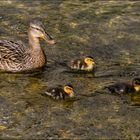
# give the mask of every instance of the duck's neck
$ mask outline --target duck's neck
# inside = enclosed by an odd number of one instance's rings
[[[29,47],[30,51],[30,55],[32,59],[33,67],[36,68],[42,67],[45,63],[46,59],[43,51],[41,47],[40,48],[39,38],[33,36],[31,32],[28,33],[29,37],[29,43],[30,49]]]
[[[29,41],[29,45],[32,50],[41,50],[39,39],[39,38],[33,36],[31,32],[29,31],[28,35]]]

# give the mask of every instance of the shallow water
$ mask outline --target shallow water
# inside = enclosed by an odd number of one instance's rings
[[[130,82],[134,77],[138,77],[140,74],[140,45],[140,7],[140,1],[105,1],[77,0],[65,1],[61,0],[35,1],[33,2],[24,0],[24,1],[9,0],[7,1],[0,1],[0,40],[5,39],[20,40],[26,44],[28,43],[27,34],[29,20],[36,19],[43,21],[47,31],[52,35],[57,42],[57,44],[53,46],[49,46],[42,42],[42,46],[46,53],[48,62],[45,69],[43,71],[29,74],[16,74],[0,73],[0,138],[34,138],[38,139],[45,138],[51,138],[55,139],[60,138],[76,138],[80,139],[95,138],[127,138],[140,139],[140,108],[134,105],[140,105],[140,95],[136,94],[131,97],[127,96],[121,97],[108,94],[103,91],[103,87],[117,81],[126,81]],[[92,74],[75,74],[66,72],[67,68],[60,63],[67,62],[73,58],[89,55],[93,56],[97,64],[97,70],[94,77]],[[41,95],[47,87],[54,86],[58,84],[65,84],[70,82],[74,87],[76,94],[76,100],[63,102],[56,102],[48,98]]]

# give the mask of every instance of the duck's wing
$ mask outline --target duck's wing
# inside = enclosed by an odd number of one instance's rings
[[[5,40],[1,41],[0,39],[0,61],[1,65],[5,63],[5,64],[8,63],[6,64],[13,63],[21,63],[24,59],[26,51],[26,50],[23,44],[19,44],[18,42],[9,41]]]

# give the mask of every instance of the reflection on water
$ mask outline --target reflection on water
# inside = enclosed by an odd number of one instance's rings
[[[131,138],[135,139],[139,137],[139,114],[139,108],[133,107],[130,104],[140,104],[139,94],[130,97],[126,97],[127,103],[120,99],[120,97],[107,94],[102,90],[103,87],[117,81],[132,81],[130,80],[140,75],[140,54],[140,32],[139,28],[140,20],[139,12],[140,1],[99,1],[81,0],[62,1],[64,0],[54,1],[49,0],[47,1],[25,1],[9,0],[7,1],[0,1],[0,39],[22,40],[26,44],[28,43],[27,36],[28,23],[33,18],[43,21],[47,30],[51,33],[57,42],[54,46],[49,46],[45,47],[46,43],[42,42],[42,47],[44,48],[48,61],[46,68],[42,72],[27,74],[16,74],[0,73],[0,105],[0,132],[1,138],[51,138],[55,139],[60,138],[124,138]],[[61,62],[68,62],[74,57],[88,56],[87,55],[93,56],[97,64],[97,69],[95,75],[89,74],[75,74],[66,72],[67,68],[58,64]],[[41,95],[47,87],[67,83],[71,83],[74,87],[76,91],[76,96],[77,100],[66,102],[56,102],[48,98]],[[102,93],[97,92],[95,91],[102,91]]]

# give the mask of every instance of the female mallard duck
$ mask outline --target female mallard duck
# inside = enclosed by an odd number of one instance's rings
[[[45,95],[49,96],[54,99],[59,100],[64,100],[68,98],[72,98],[74,95],[74,91],[72,86],[70,85],[66,85],[63,87],[56,87],[48,89],[45,93]]]
[[[107,87],[104,88],[106,88],[112,93],[123,94],[132,93],[140,91],[140,78],[135,78],[133,79],[131,84],[127,83],[117,83],[113,85],[111,85]]]
[[[70,66],[71,69],[74,70],[89,71],[87,72],[93,71],[94,67],[95,69],[95,64],[94,60],[91,56],[87,56],[87,57],[80,59],[76,59],[71,61]]]
[[[13,72],[17,72],[24,71],[33,70],[37,68],[40,68],[44,66],[46,61],[45,56],[45,55],[42,48],[40,46],[39,39],[41,38],[43,39],[50,44],[54,44],[55,42],[49,34],[45,32],[45,31],[41,22],[37,21],[34,21],[30,23],[30,26],[28,32],[29,43],[29,47],[25,47],[25,46],[16,42],[4,40],[2,42],[0,39],[0,70],[2,71]]]

